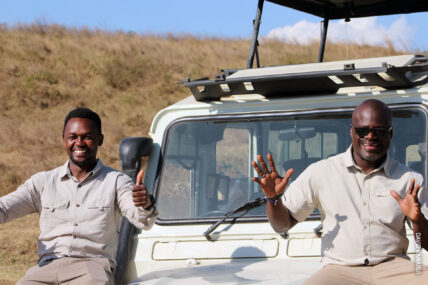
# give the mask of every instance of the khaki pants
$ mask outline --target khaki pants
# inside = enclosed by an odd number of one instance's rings
[[[37,265],[29,269],[24,277],[18,281],[17,285],[49,284],[58,284],[83,285],[87,284],[94,285],[114,285],[114,277],[108,259],[104,258],[85,258],[65,257],[46,262],[41,265]]]
[[[428,284],[428,267],[423,267],[420,272],[416,273],[416,265],[407,259],[397,257],[373,266],[354,266],[334,265],[330,264],[323,267],[302,284],[307,285],[358,285],[380,285],[384,284],[391,285],[405,285]]]

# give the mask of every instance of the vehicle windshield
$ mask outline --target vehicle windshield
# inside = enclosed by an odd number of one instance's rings
[[[248,117],[188,119],[174,123],[168,130],[164,152],[164,157],[159,186],[156,194],[158,198],[159,220],[193,220],[219,217],[247,202],[264,196],[258,185],[250,180],[257,175],[251,165],[251,161],[256,160],[257,153],[266,157],[267,152],[273,155],[278,172],[283,175],[287,169],[294,168],[293,180],[310,164],[345,151],[351,144],[350,132],[351,110],[330,112],[291,114],[276,114]],[[426,112],[418,107],[393,108],[393,136],[389,153],[392,157],[425,175],[426,135]],[[265,217],[265,205],[249,210],[245,218]],[[317,210],[309,218],[319,218]]]

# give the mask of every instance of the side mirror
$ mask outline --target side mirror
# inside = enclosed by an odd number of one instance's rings
[[[137,174],[141,167],[141,158],[150,154],[152,150],[153,142],[152,138],[140,137],[129,137],[122,140],[119,147],[119,152],[120,164],[122,171],[132,178],[135,182]]]

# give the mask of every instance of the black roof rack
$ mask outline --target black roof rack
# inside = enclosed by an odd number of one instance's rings
[[[273,3],[274,3],[317,16],[330,19],[345,19],[350,18],[386,15],[428,11],[428,1],[424,0],[341,0],[266,0]]]
[[[289,96],[296,96],[308,94],[317,94],[336,93],[340,88],[362,86],[377,86],[389,89],[409,88],[424,84],[428,81],[428,57],[409,55],[397,56],[378,58],[307,64],[267,67],[254,69],[224,70],[212,80],[204,78],[191,81],[188,77],[183,84],[190,89],[196,100],[203,101],[218,100],[222,97],[234,95],[249,94],[259,94],[266,97]]]

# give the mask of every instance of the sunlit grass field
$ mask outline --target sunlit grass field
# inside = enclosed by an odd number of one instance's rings
[[[89,107],[99,113],[103,122],[104,143],[98,154],[105,164],[119,169],[118,148],[121,139],[127,136],[147,136],[151,120],[159,110],[182,99],[190,94],[179,82],[187,77],[194,79],[207,76],[212,77],[223,68],[245,68],[250,44],[246,39],[209,38],[184,35],[141,35],[129,33],[66,29],[60,26],[35,24],[30,26],[0,27],[0,197],[13,191],[34,173],[62,165],[67,158],[61,142],[63,120],[68,111],[79,106]],[[38,214],[33,214],[0,226],[0,284],[14,284],[37,259]],[[259,49],[262,66],[317,62],[318,43],[302,46],[272,41],[263,41]],[[373,57],[400,54],[390,46],[385,48],[362,45],[352,45],[347,48],[344,44],[327,43],[325,61],[344,59],[348,49],[349,58]]]

